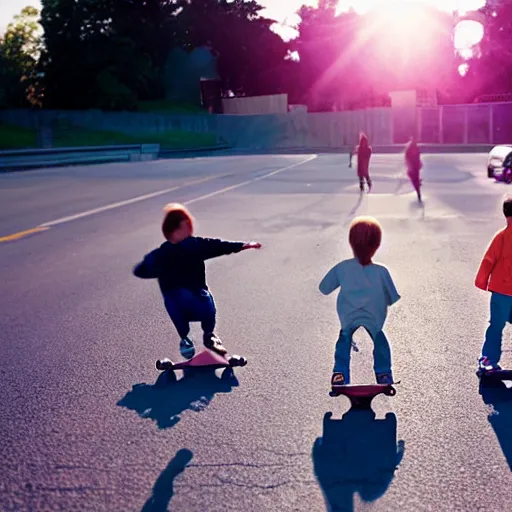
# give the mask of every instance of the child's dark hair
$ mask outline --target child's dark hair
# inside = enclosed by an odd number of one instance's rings
[[[162,224],[162,232],[167,241],[175,230],[176,231],[184,220],[188,221],[192,227],[193,225],[193,217],[183,205],[178,203],[169,203],[164,208],[164,218]]]
[[[380,246],[382,238],[382,228],[375,218],[367,216],[362,216],[354,219],[351,225],[349,233],[349,241],[355,256],[361,265],[365,266],[371,263],[372,258]]]
[[[509,197],[506,197],[503,203],[503,213],[506,218],[512,217],[512,196],[507,196]]]

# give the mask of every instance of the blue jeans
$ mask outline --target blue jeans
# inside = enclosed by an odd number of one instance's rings
[[[344,374],[346,384],[350,384],[350,358],[352,343],[352,336],[356,329],[349,331],[340,331],[339,339],[336,344],[334,360],[334,367],[333,372],[340,372]],[[383,373],[392,374],[391,369],[391,352],[389,343],[383,331],[379,331],[372,339],[374,346],[373,357],[374,355],[374,371],[376,375]]]
[[[486,357],[494,364],[498,364],[501,357],[502,332],[507,322],[511,322],[512,312],[512,297],[494,292],[492,292],[490,303],[490,324],[486,331],[485,340],[482,350],[482,356]]]
[[[216,310],[215,303],[211,294],[208,290],[191,290],[183,288],[179,288],[165,293],[164,298],[164,303],[167,311],[176,328],[181,339],[185,338],[190,333],[190,322],[199,321],[204,333],[213,333],[216,322]]]

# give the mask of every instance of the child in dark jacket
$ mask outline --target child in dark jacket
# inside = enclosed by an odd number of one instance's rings
[[[235,242],[193,236],[193,217],[182,204],[173,203],[166,206],[162,229],[163,234],[167,241],[144,257],[143,261],[136,265],[133,271],[135,276],[144,279],[157,278],[166,309],[180,336],[180,351],[183,357],[190,359],[196,354],[194,344],[189,335],[191,321],[200,321],[204,336],[204,345],[222,355],[227,353],[220,340],[214,333],[216,321],[216,310],[215,303],[206,283],[205,260],[250,249],[259,249],[261,244],[254,242]]]

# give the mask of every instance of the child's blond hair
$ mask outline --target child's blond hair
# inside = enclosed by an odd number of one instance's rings
[[[382,229],[380,224],[374,217],[366,216],[355,217],[351,224],[349,232],[349,241],[355,256],[362,266],[372,263],[372,258],[380,246],[382,238]]]
[[[183,221],[187,221],[190,223],[190,227],[193,229],[194,220],[192,216],[185,206],[179,203],[169,203],[164,208],[164,218],[162,224],[162,232],[165,238],[169,240],[173,232],[178,229]]]

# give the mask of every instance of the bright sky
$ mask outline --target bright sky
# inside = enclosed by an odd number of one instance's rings
[[[289,39],[295,36],[296,32],[292,27],[297,25],[300,20],[296,14],[301,5],[307,5],[316,6],[319,0],[259,0],[259,3],[267,8],[262,14],[279,22],[281,26],[275,27],[275,31],[281,35],[284,39]],[[436,7],[441,10],[449,12],[457,11],[461,13],[472,11],[480,8],[485,5],[486,0],[405,0],[412,3],[422,3]],[[357,12],[362,14],[370,10],[375,7],[388,5],[392,6],[396,0],[338,0],[338,12],[342,12],[347,10],[352,7]]]
[[[262,13],[272,19],[276,19],[282,26],[276,32],[280,33],[283,38],[287,39],[295,36],[295,31],[291,28],[299,22],[298,18],[295,14],[302,4],[316,6],[319,0],[259,0],[259,3],[267,9]],[[0,10],[0,35],[4,32],[7,25],[12,19],[14,15],[20,12],[23,7],[30,5],[40,8],[40,0],[0,0],[1,5]],[[485,4],[485,0],[408,0],[411,2],[423,2],[437,7],[443,10],[451,12],[456,10],[463,11],[476,10]],[[339,11],[341,12],[353,6],[357,12],[363,13],[376,6],[388,4],[392,4],[394,0],[339,0]]]
[[[0,35],[4,33],[7,26],[12,20],[14,16],[20,12],[24,7],[29,6],[33,6],[39,9],[41,8],[41,4],[39,0],[0,0]]]

